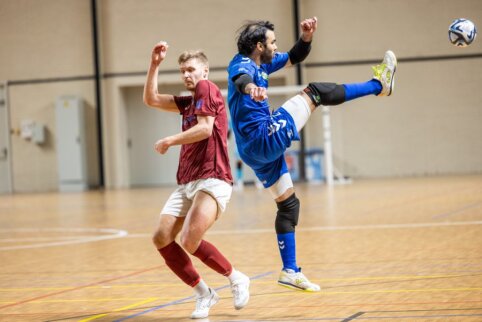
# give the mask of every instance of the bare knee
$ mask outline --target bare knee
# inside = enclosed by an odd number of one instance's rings
[[[168,245],[173,241],[174,241],[174,238],[172,238],[170,232],[167,232],[160,228],[158,228],[154,233],[152,237],[152,241],[156,248],[160,249]]]
[[[193,235],[188,232],[182,232],[180,238],[180,242],[183,248],[191,254],[195,253],[197,249],[199,246],[200,240],[197,240],[199,239],[193,237]]]

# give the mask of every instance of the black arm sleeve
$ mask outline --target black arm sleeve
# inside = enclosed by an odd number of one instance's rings
[[[308,55],[311,49],[311,42],[304,42],[300,37],[298,40],[288,53],[289,55],[290,61],[292,65],[302,62]]]
[[[236,88],[240,93],[245,94],[245,90],[246,86],[250,83],[254,83],[252,77],[247,74],[239,74],[233,78],[233,82],[234,82]]]

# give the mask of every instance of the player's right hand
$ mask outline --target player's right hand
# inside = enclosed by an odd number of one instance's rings
[[[255,87],[250,88],[249,92],[251,99],[252,99],[257,102],[259,102],[264,100],[268,98],[266,89],[267,88],[254,86]]]
[[[165,154],[168,150],[170,146],[169,137],[167,137],[157,141],[154,146],[154,148],[157,152],[161,154]]]
[[[167,42],[163,41],[160,41],[160,42],[156,44],[152,51],[151,58],[151,62],[156,65],[159,65],[164,59],[166,57],[168,46]]]

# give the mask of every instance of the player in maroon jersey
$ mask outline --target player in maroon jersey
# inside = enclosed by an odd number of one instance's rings
[[[227,148],[227,136],[228,124],[226,110],[222,96],[218,87],[207,79],[209,71],[208,59],[202,51],[187,51],[180,55],[178,61],[183,82],[192,95],[188,96],[177,96],[158,93],[158,65],[165,59],[168,47],[167,42],[159,42],[152,50],[151,61],[144,89],[144,104],[168,112],[180,113],[182,117],[182,132],[165,137],[155,142],[155,150],[164,155],[172,145],[181,145],[181,150],[177,175],[178,188],[172,193],[161,212],[159,225],[153,237],[153,242],[168,266],[182,281],[193,288],[197,298],[196,307],[190,318],[204,318],[208,316],[209,310],[220,299],[215,291],[207,286],[194,267],[186,251],[197,257],[206,265],[229,279],[236,309],[244,308],[249,299],[249,278],[234,268],[215,246],[203,239],[205,233],[224,210],[230,198],[232,190],[232,179]],[[174,239],[180,234],[180,246]]]

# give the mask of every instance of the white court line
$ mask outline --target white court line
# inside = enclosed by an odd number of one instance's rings
[[[460,222],[451,222],[429,223],[420,223],[398,224],[363,225],[353,226],[324,226],[301,228],[297,228],[296,231],[338,231],[361,230],[384,229],[408,229],[428,227],[436,227],[459,226],[482,225],[482,221],[464,221]],[[243,234],[274,233],[274,227],[269,229],[228,230],[210,231],[206,234],[211,235]],[[152,236],[152,234],[146,234],[141,233],[137,234],[130,234],[125,237],[134,238],[143,238]]]
[[[18,238],[4,238],[0,239],[0,243],[8,243],[29,242],[51,241],[64,240],[74,240],[82,238],[92,237],[94,236],[90,235],[88,236],[84,236],[82,237],[72,236],[46,237],[38,237]]]
[[[65,240],[55,242],[39,243],[27,245],[8,246],[0,247],[0,251],[23,249],[43,248],[47,247],[60,246],[85,243],[121,238],[127,236],[128,232],[124,230],[105,228],[21,228],[15,229],[0,229],[0,233],[16,233],[20,232],[25,233],[50,233],[54,232],[59,233],[92,233],[101,234],[103,235],[91,236],[77,236],[77,238],[72,238],[76,236],[65,236]],[[24,238],[19,238],[20,242]]]
[[[124,230],[105,228],[21,228],[17,229],[0,229],[0,233],[17,232],[23,232],[40,233],[44,232],[83,233],[94,233],[107,234],[109,235],[89,236],[77,236],[77,239],[72,239],[72,236],[66,236],[64,240],[53,242],[24,245],[0,247],[0,251],[40,248],[86,243],[121,238],[149,238],[153,235],[149,233],[130,234]],[[297,231],[338,231],[361,230],[386,229],[409,229],[429,227],[442,227],[459,226],[482,225],[482,221],[464,221],[460,222],[421,223],[397,224],[362,225],[354,226],[323,226],[302,228],[298,228]],[[209,231],[208,235],[248,234],[273,233],[275,228],[268,229],[228,230]]]

